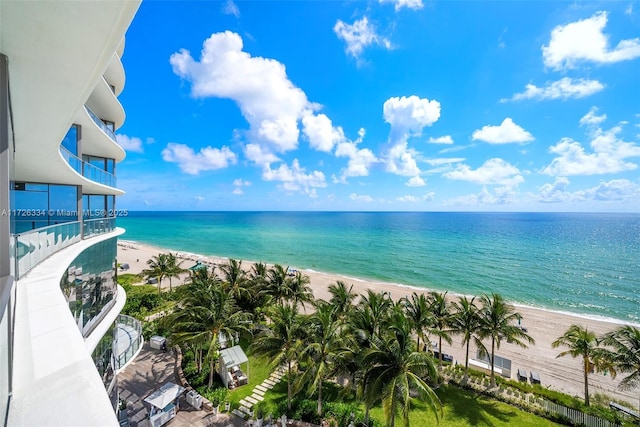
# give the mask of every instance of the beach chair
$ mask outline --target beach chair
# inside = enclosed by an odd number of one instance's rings
[[[517,375],[517,379],[520,381],[527,382],[527,371],[523,369],[519,368],[518,367]]]
[[[539,384],[541,383],[539,375],[537,372],[531,371],[530,374],[530,380],[531,384]]]

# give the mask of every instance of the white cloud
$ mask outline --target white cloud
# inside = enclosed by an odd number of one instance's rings
[[[542,169],[541,173],[556,176],[588,175],[617,173],[637,169],[637,164],[625,161],[626,158],[640,157],[640,146],[634,143],[626,142],[618,138],[617,134],[622,130],[617,126],[608,131],[596,130],[593,134],[593,138],[590,144],[593,152],[588,154],[580,143],[570,138],[563,138],[556,145],[549,147],[549,152],[557,155],[548,166]]]
[[[399,143],[391,147],[386,156],[386,167],[388,171],[397,175],[406,176],[418,176],[421,172],[417,164],[416,157],[418,153],[415,150],[408,148],[408,144],[405,142],[403,143]]]
[[[210,97],[227,98],[235,101],[250,126],[248,137],[251,143],[261,144],[263,153],[270,152],[285,152],[297,148],[299,132],[297,122],[304,112],[319,108],[307,100],[305,93],[288,79],[284,65],[275,60],[261,57],[253,57],[248,53],[243,51],[243,41],[239,35],[229,31],[213,34],[204,42],[199,61],[195,60],[187,50],[183,49],[171,55],[170,60],[174,73],[192,83],[191,92],[193,97],[202,98]]]
[[[382,46],[387,49],[391,49],[391,43],[388,39],[377,34],[375,26],[369,22],[366,16],[361,19],[356,21],[352,24],[348,24],[338,19],[333,29],[339,39],[343,40],[346,44],[345,52],[356,59],[359,59],[362,53],[365,48],[374,45]]]
[[[221,9],[221,12],[226,15],[232,15],[236,17],[237,19],[240,15],[240,13],[239,9],[233,0],[227,0],[223,5]]]
[[[318,197],[314,188],[326,187],[326,181],[323,173],[319,171],[314,171],[309,174],[306,173],[305,169],[301,167],[298,160],[294,159],[291,167],[285,164],[280,165],[277,169],[272,169],[270,165],[266,165],[263,171],[263,178],[267,181],[277,181],[281,182],[280,188],[286,191],[300,191],[312,197]]]
[[[493,144],[524,143],[529,142],[534,140],[533,136],[527,131],[513,122],[512,118],[506,117],[499,126],[487,125],[478,130],[474,131],[472,135],[472,140],[479,140]]]
[[[580,119],[579,124],[585,126],[597,126],[607,119],[606,113],[600,116],[596,115],[598,108],[594,106],[590,109],[588,113]]]
[[[359,195],[356,193],[351,193],[349,197],[352,201],[364,202],[369,203],[373,202],[374,200],[371,196],[367,195]]]
[[[244,195],[244,192],[242,188],[240,187],[236,187],[232,192],[232,194],[237,195]]]
[[[481,166],[477,169],[473,170],[467,164],[460,164],[453,170],[444,174],[446,178],[454,180],[460,180],[472,182],[478,184],[489,184],[502,185],[508,187],[514,187],[525,181],[518,168],[499,158],[493,158],[488,160]]]
[[[634,183],[625,179],[618,179],[600,183],[594,187],[574,192],[566,191],[570,181],[564,177],[560,177],[552,184],[546,184],[541,187],[538,197],[539,200],[546,203],[595,201],[600,202],[616,202],[640,199],[640,185]]]
[[[392,97],[386,100],[383,106],[383,116],[385,121],[391,125],[391,142],[405,141],[409,136],[416,135],[420,135],[424,127],[430,126],[438,120],[440,116],[441,107],[438,101],[412,95],[408,97]]]
[[[330,119],[324,114],[314,115],[310,113],[304,115],[302,119],[303,129],[304,134],[307,136],[311,147],[317,150],[327,152],[331,152],[335,144],[339,143],[346,140],[343,129],[340,127],[334,127]]]
[[[539,200],[546,203],[550,203],[565,202],[572,199],[570,194],[566,190],[569,184],[569,180],[565,177],[558,177],[553,184],[547,183],[540,187],[538,196]]]
[[[267,165],[281,160],[278,157],[269,151],[265,148],[258,144],[250,144],[245,144],[244,150],[245,156],[251,161],[261,166]]]
[[[625,179],[619,179],[601,183],[597,186],[586,190],[577,192],[576,196],[584,200],[607,201],[622,201],[632,199],[637,199],[640,203],[640,185],[634,183]]]
[[[413,187],[418,187],[425,186],[426,182],[419,176],[415,176],[411,178],[405,183],[406,186]]]
[[[220,149],[211,147],[204,147],[197,153],[190,147],[184,144],[173,143],[169,143],[166,148],[162,151],[162,159],[168,162],[178,163],[181,170],[187,174],[196,175],[202,171],[215,170],[228,167],[231,164],[235,164],[237,159],[235,154],[228,147],[224,146]]]
[[[439,166],[445,164],[449,164],[462,162],[466,160],[466,158],[432,158],[430,159],[426,159],[425,162],[430,165],[433,166]]]
[[[439,137],[435,138],[434,137],[430,137],[428,141],[429,143],[440,144],[453,144],[454,142],[451,136],[449,135]]]
[[[422,0],[379,0],[380,3],[391,3],[395,4],[395,10],[397,11],[405,7],[409,9],[416,10],[423,8],[423,4]]]
[[[478,194],[470,194],[445,201],[445,204],[452,205],[474,206],[483,205],[502,205],[514,202],[517,192],[511,187],[507,186],[494,188],[493,191],[489,190],[485,185]]]
[[[550,99],[554,100],[557,99],[582,98],[593,94],[603,90],[605,86],[597,80],[575,79],[576,80],[566,77],[554,82],[547,82],[544,87],[538,87],[532,84],[526,84],[524,92],[516,94],[510,99],[516,101],[525,99],[546,100]],[[502,99],[501,102],[509,101],[507,99]]]
[[[555,27],[551,33],[551,38],[548,46],[542,46],[542,53],[545,66],[558,70],[576,67],[579,62],[586,61],[602,64],[613,63],[640,57],[640,38],[621,40],[612,50],[609,45],[609,36],[602,33],[607,23],[607,12],[601,11],[596,13],[590,18]]]
[[[369,170],[372,165],[380,161],[369,148],[358,149],[358,145],[364,137],[365,131],[362,127],[359,131],[359,138],[355,141],[345,141],[337,144],[335,152],[336,157],[348,157],[349,159],[347,167],[341,170],[340,178],[334,176],[334,182],[346,183],[347,177],[368,176],[369,174]]]
[[[137,137],[130,137],[124,134],[116,134],[116,138],[117,142],[124,150],[128,152],[132,152],[143,153],[144,151],[143,144],[141,139]]]
[[[252,182],[244,180],[240,179],[236,179],[233,181],[233,185],[236,186],[250,186]]]

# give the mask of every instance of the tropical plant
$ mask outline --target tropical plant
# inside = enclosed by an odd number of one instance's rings
[[[339,359],[346,351],[343,339],[343,330],[344,324],[335,317],[333,307],[325,301],[321,300],[316,303],[316,311],[308,317],[306,338],[301,354],[301,358],[305,364],[305,368],[297,383],[298,390],[305,384],[309,394],[318,393],[317,408],[317,414],[322,415],[323,389],[323,383],[335,373],[336,367],[340,365]]]
[[[334,284],[329,285],[328,289],[331,296],[329,302],[333,307],[337,316],[342,318],[346,316],[349,311],[352,307],[354,301],[357,295],[352,292],[353,285],[348,286],[342,281],[339,280]]]
[[[444,339],[450,345],[452,341],[448,330],[451,319],[451,312],[446,298],[447,292],[442,293],[434,292],[430,292],[428,297],[429,303],[429,309],[431,313],[431,324],[430,333],[435,334],[438,338],[438,342],[439,360],[438,367],[441,371],[443,358],[442,340]]]
[[[226,289],[237,301],[242,298],[246,298],[250,297],[249,284],[249,279],[246,272],[242,268],[242,262],[234,259],[229,259],[227,263],[219,266],[222,281]]]
[[[589,395],[588,378],[588,374],[596,368],[598,359],[595,356],[599,354],[599,343],[596,334],[584,327],[574,324],[569,327],[565,333],[552,343],[552,348],[557,348],[561,346],[568,347],[569,349],[558,354],[556,358],[568,355],[574,358],[582,357],[584,385],[584,395],[585,405],[589,406],[590,402]]]
[[[210,362],[210,372],[208,386],[212,386],[216,362],[219,356],[219,339],[220,333],[229,338],[239,333],[250,333],[252,325],[250,314],[238,310],[233,297],[216,281],[200,281],[191,282],[185,296],[181,303],[182,309],[169,316],[169,322],[172,326],[172,338],[177,344],[188,343],[200,344],[204,342],[208,342],[208,348],[205,359]]]
[[[532,345],[535,342],[533,338],[513,323],[521,319],[521,315],[514,311],[513,307],[507,303],[501,295],[493,293],[490,296],[486,294],[482,295],[481,300],[482,306],[480,310],[480,327],[478,333],[481,338],[491,338],[490,366],[491,370],[490,375],[491,380],[490,384],[492,388],[496,386],[494,365],[495,359],[495,350],[500,348],[501,341],[515,344],[523,348],[527,348],[525,341]],[[483,346],[480,351],[486,353]]]
[[[291,410],[293,370],[293,365],[296,361],[300,350],[302,346],[303,330],[302,316],[299,314],[297,306],[288,304],[278,304],[267,309],[266,313],[271,322],[268,328],[261,331],[255,338],[251,345],[256,354],[260,354],[268,356],[271,363],[276,365],[287,364],[287,407]]]
[[[426,296],[422,293],[413,292],[410,299],[406,297],[401,300],[408,318],[410,319],[413,331],[416,333],[416,345],[417,351],[421,351],[421,338],[426,345],[426,332],[432,323],[431,313],[429,309],[429,302]]]
[[[480,324],[479,310],[475,303],[475,296],[470,300],[465,296],[460,296],[458,301],[453,303],[454,312],[451,321],[451,328],[452,332],[457,334],[462,335],[462,345],[466,345],[465,360],[465,371],[462,383],[466,385],[468,378],[469,350],[471,341],[474,341],[477,347],[481,349],[485,352],[484,346],[478,335]]]
[[[423,399],[434,412],[438,419],[442,413],[442,404],[433,390],[423,378],[427,378],[434,382],[437,380],[437,373],[432,356],[428,353],[415,351],[412,344],[410,323],[399,306],[395,306],[389,320],[387,328],[382,336],[374,336],[371,340],[372,347],[367,349],[363,358],[363,363],[369,367],[366,373],[367,383],[365,394],[365,399],[369,405],[376,401],[381,400],[387,426],[391,427],[395,426],[396,413],[401,412],[404,427],[409,427],[409,414],[412,400],[414,395]]]
[[[630,374],[620,382],[619,387],[624,390],[632,389],[640,386],[640,330],[634,327],[628,325],[620,327],[614,331],[606,334],[601,338],[601,343],[612,348],[612,352],[608,353],[608,359],[613,365],[617,371]]]
[[[310,280],[309,276],[303,274],[299,271],[296,271],[294,276],[285,282],[289,286],[285,290],[285,297],[295,305],[302,305],[305,303],[314,303],[314,294],[310,286]]]
[[[178,262],[176,254],[170,253],[166,257],[167,266],[167,270],[165,276],[169,279],[170,291],[171,293],[172,289],[172,278],[179,278],[181,274],[188,271],[181,267],[182,262]]]
[[[161,283],[163,279],[167,277],[167,276],[170,271],[169,258],[168,254],[160,253],[162,254],[155,255],[147,261],[148,269],[144,269],[142,273],[147,278],[154,278],[158,280],[158,292],[161,292]]]

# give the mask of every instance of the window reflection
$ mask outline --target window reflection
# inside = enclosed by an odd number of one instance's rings
[[[62,292],[67,300],[70,309],[83,336],[89,335],[93,328],[102,318],[115,302],[115,298],[117,290],[116,277],[116,237],[91,246],[84,251],[71,263],[63,276],[60,284]]]

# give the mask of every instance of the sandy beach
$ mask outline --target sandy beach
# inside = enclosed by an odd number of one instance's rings
[[[569,357],[555,358],[563,349],[553,349],[551,343],[564,333],[571,324],[578,324],[585,327],[599,335],[614,329],[622,323],[523,306],[517,306],[516,310],[523,316],[522,324],[536,341],[527,350],[504,342],[495,355],[512,360],[511,378],[515,379],[518,368],[539,373],[542,385],[560,391],[583,398],[584,389],[581,360]],[[354,293],[363,294],[370,289],[376,292],[389,292],[395,300],[415,292],[429,292],[425,289],[358,279],[308,270],[301,270],[310,278],[315,297],[327,300],[331,297],[327,287],[339,280],[353,285]],[[138,274],[147,266],[146,261],[158,253],[169,252],[169,250],[120,239],[118,246],[118,262],[128,264],[129,268],[126,273]],[[630,406],[638,408],[638,390],[622,391],[617,388],[622,375],[614,380],[608,375],[595,373],[590,375],[589,391],[591,396],[602,393],[614,398],[628,402]],[[176,251],[170,252],[177,253],[183,268],[188,268],[199,260],[211,265],[226,263],[226,258],[210,257]],[[460,342],[460,338],[455,336],[452,345],[443,342],[443,352],[451,354],[459,364],[464,364],[464,349]],[[243,261],[244,270],[249,270],[252,261]],[[476,349],[472,344],[470,352],[471,357],[475,356]],[[169,281],[163,280],[162,286],[168,289]],[[178,279],[173,279],[173,286],[183,282]],[[456,295],[448,294],[453,299],[457,299]]]

